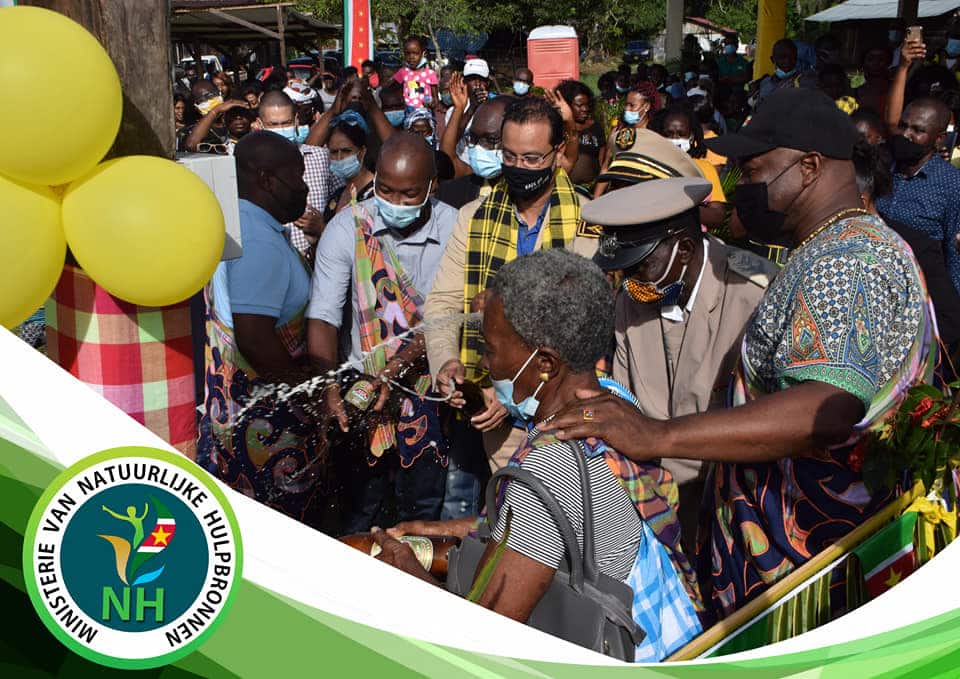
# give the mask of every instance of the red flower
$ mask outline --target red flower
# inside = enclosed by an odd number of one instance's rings
[[[848,465],[853,472],[858,473],[861,471],[864,461],[866,449],[866,439],[864,438],[855,445],[848,455]]]
[[[946,413],[950,409],[950,404],[946,404],[921,422],[920,425],[921,428],[929,428],[933,424],[939,421]]]
[[[923,419],[923,415],[933,406],[933,400],[929,397],[923,397],[909,414],[912,422],[915,425],[920,425]]]

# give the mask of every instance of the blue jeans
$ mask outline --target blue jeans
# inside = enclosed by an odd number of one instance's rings
[[[390,527],[401,521],[419,520],[432,521],[440,518],[444,497],[444,488],[447,469],[434,454],[423,454],[407,469],[399,465],[397,454],[388,451],[372,468],[361,458],[343,481],[345,492],[342,505],[341,530],[343,534],[366,532],[371,526]]]
[[[445,491],[442,509],[440,517],[441,520],[457,519],[479,515],[480,507],[481,482],[478,476],[460,468],[455,462],[451,460],[447,470]]]
[[[479,515],[483,502],[483,491],[490,474],[481,433],[470,426],[466,420],[452,419],[449,423],[448,440],[450,444],[448,465],[441,520],[453,519]]]

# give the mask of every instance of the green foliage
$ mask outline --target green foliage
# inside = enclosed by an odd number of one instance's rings
[[[456,32],[486,31],[497,28],[513,26],[521,14],[522,3],[509,0],[481,3],[475,0],[370,0],[374,20],[377,24],[392,23],[397,25],[400,39],[412,33],[430,36],[439,29],[446,28]],[[334,22],[342,22],[343,0],[300,0],[296,6],[299,11],[315,15],[318,19]]]
[[[608,56],[618,56],[626,40],[635,37],[652,38],[665,28],[666,0],[556,0],[532,3],[521,0],[492,0],[484,3],[479,0],[372,0],[372,12],[377,23],[396,23],[401,37],[411,33],[430,34],[443,27],[457,32],[486,31],[501,28],[529,30],[535,26],[547,24],[569,24],[577,30],[581,43],[591,57],[601,59]],[[743,41],[751,41],[756,38],[757,0],[686,0],[685,7],[687,16],[703,16],[721,25],[738,30]],[[817,33],[823,28],[814,24],[804,25],[803,18],[834,4],[833,0],[791,0],[787,5],[787,36],[811,39],[805,28]],[[338,22],[342,20],[343,0],[299,0],[296,9],[314,15],[322,20]]]
[[[499,542],[490,558],[484,563],[475,576],[474,582],[465,599],[476,604],[480,599],[486,589],[500,559],[505,549],[511,531],[512,519],[512,507],[508,507],[503,537]]]
[[[909,391],[894,418],[878,432],[871,433],[859,442],[851,454],[850,464],[854,468],[861,464],[865,484],[871,492],[895,487],[901,471],[908,470],[914,480],[921,480],[927,489],[942,492],[944,476],[960,465],[960,381],[948,386],[955,394],[950,396],[929,385],[916,386]]]

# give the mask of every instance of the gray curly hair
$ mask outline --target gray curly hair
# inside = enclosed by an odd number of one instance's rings
[[[503,266],[494,278],[490,289],[501,299],[506,319],[529,347],[548,347],[554,349],[573,372],[580,373],[592,371],[597,361],[606,354],[612,341],[614,325],[614,301],[610,286],[600,269],[590,260],[563,249],[545,249],[516,259]]]

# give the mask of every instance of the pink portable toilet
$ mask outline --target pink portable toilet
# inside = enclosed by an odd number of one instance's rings
[[[573,27],[562,25],[540,26],[529,33],[527,46],[528,54],[528,68],[534,73],[534,85],[545,88],[555,87],[560,81],[570,79],[579,79],[579,44],[576,32]]]

